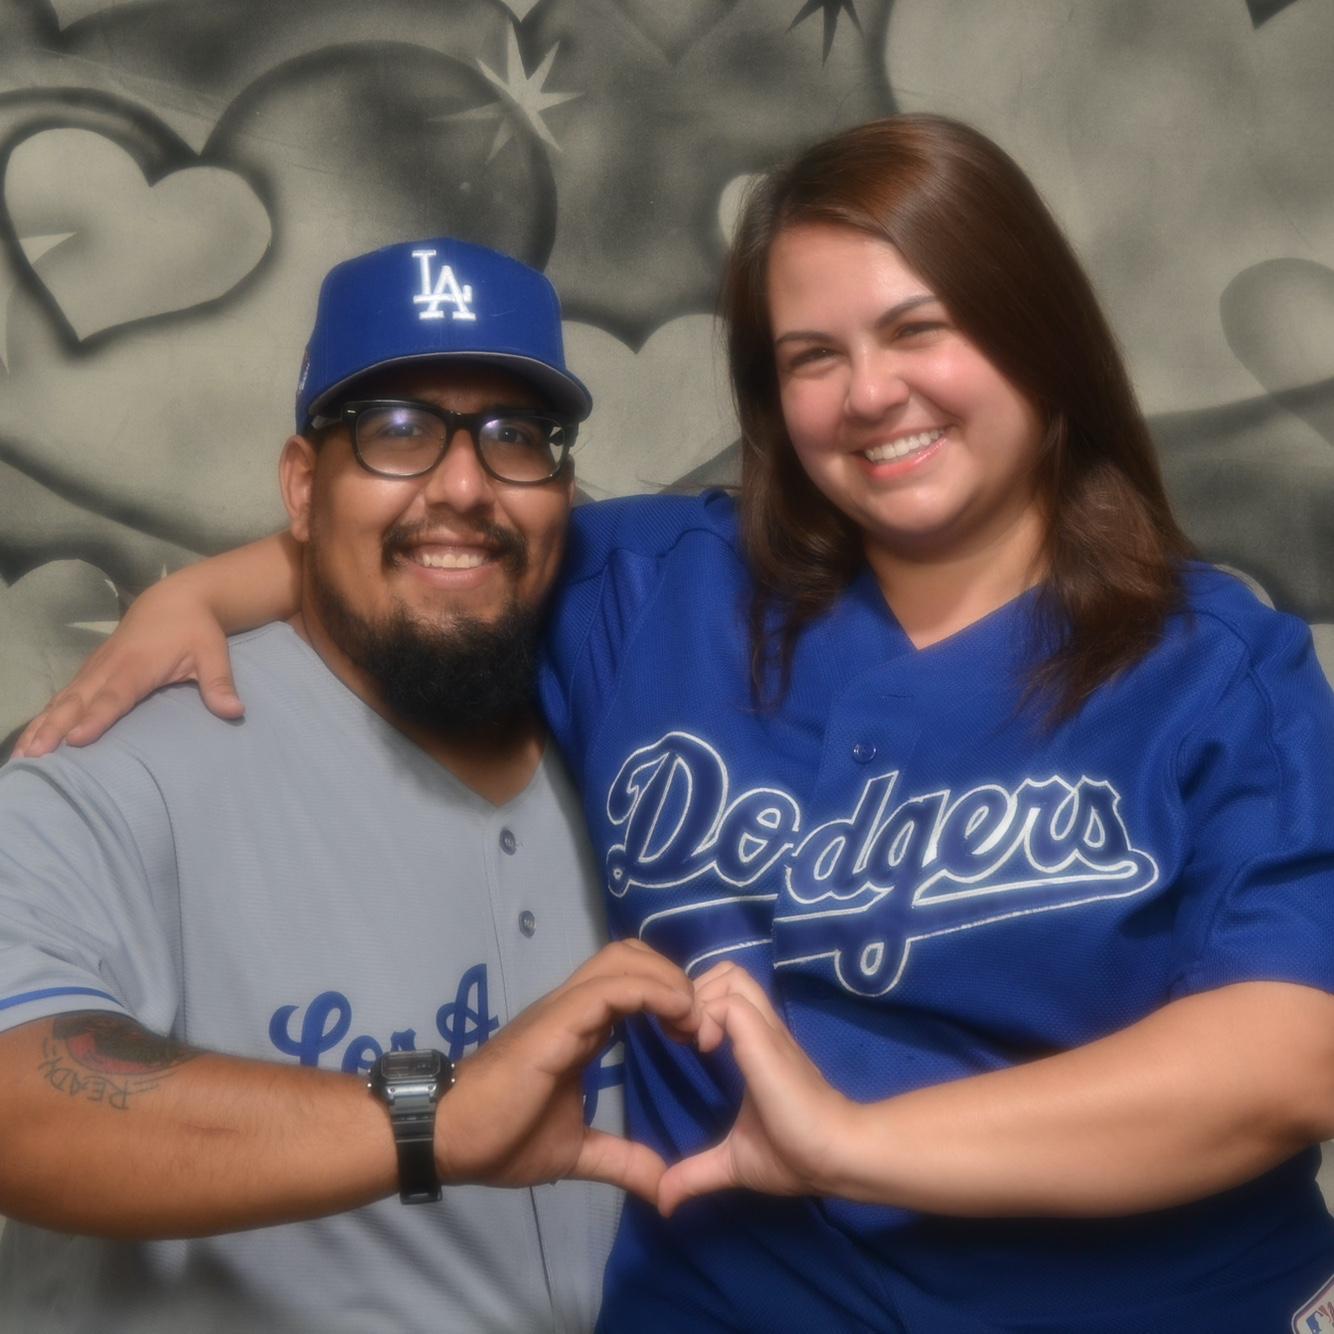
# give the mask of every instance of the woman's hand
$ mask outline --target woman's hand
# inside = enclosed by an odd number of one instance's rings
[[[789,1036],[759,986],[734,965],[723,965],[698,980],[696,994],[703,1011],[698,1043],[707,1051],[728,1035],[748,1088],[737,1122],[723,1143],[670,1167],[659,1186],[658,1206],[666,1215],[695,1194],[736,1186],[777,1194],[810,1193],[957,1217],[1117,1216],[1180,1205],[1243,1184],[1334,1133],[1334,995],[1291,983],[1244,982],[1178,998],[1130,1027],[1084,1046],[1002,1069],[915,1089],[871,1104],[852,1103],[830,1087]]]
[[[748,1088],[734,1127],[720,1144],[670,1166],[659,1185],[658,1207],[666,1217],[685,1200],[712,1191],[739,1187],[774,1195],[831,1194],[841,1177],[837,1165],[856,1155],[852,1145],[859,1108],[832,1087],[796,1043],[762,989],[746,971],[730,961],[710,969],[696,982],[695,997],[703,1016],[698,1039],[701,1051],[713,1050],[727,1036]]]
[[[23,732],[14,753],[20,757],[37,757],[54,749],[63,739],[80,746],[96,740],[109,726],[155,689],[178,682],[197,681],[206,708],[223,719],[236,719],[245,711],[233,684],[225,636],[295,615],[300,606],[302,551],[289,533],[279,533],[176,571],[148,590],[133,604],[110,639],[89,657],[71,684],[56,695]]]
[[[240,718],[245,708],[235,691],[224,632],[210,610],[195,596],[182,595],[164,582],[148,590],[130,607],[116,631],[86,661],[70,684],[54,696],[21,734],[13,755],[32,758],[51,752],[62,740],[81,746],[96,740],[108,727],[156,689],[175,682],[197,681],[205,705],[220,718]]]

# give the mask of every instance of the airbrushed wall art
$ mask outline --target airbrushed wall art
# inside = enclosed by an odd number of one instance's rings
[[[565,297],[569,356],[598,399],[577,458],[582,492],[595,497],[732,476],[735,434],[711,311],[719,262],[745,181],[815,136],[899,109],[933,109],[970,119],[1006,146],[1039,182],[1095,275],[1130,359],[1178,507],[1199,546],[1314,623],[1327,667],[1334,664],[1334,171],[1327,130],[1334,121],[1334,9],[1324,0],[1218,0],[1206,5],[1164,5],[1147,0],[345,0],[2,0],[0,33],[0,738],[11,738],[142,587],[178,564],[279,525],[274,470],[319,276],[340,257],[396,239],[447,232],[505,248],[550,272]]]

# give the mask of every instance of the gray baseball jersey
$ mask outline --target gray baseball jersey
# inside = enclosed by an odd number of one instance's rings
[[[576,800],[552,752],[522,795],[500,808],[479,797],[364,705],[288,626],[271,626],[233,641],[233,660],[248,716],[237,724],[208,716],[192,687],[167,690],[147,701],[95,746],[0,770],[0,1029],[71,1010],[117,1010],[194,1045],[256,1058],[364,1072],[382,1049],[437,1046],[457,1060],[565,977],[601,943],[602,912]],[[608,1188],[567,1182],[530,1190],[448,1189],[442,1204],[405,1208],[395,1199],[333,1218],[187,1242],[114,1244],[9,1224],[0,1240],[0,1328],[30,1331],[317,1329],[323,1331],[589,1329],[620,1201]],[[599,1127],[620,1128],[619,1049],[610,1050],[586,1083]]]

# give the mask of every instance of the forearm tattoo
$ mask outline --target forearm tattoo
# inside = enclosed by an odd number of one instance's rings
[[[103,1104],[117,1110],[127,1110],[132,1099],[157,1088],[161,1081],[200,1053],[177,1042],[150,1033],[135,1022],[121,1016],[99,1013],[79,1013],[56,1017],[44,1042],[39,1071],[50,1087],[69,1097]]]

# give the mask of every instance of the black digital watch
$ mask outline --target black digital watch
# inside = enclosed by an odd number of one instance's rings
[[[440,1201],[441,1194],[434,1149],[436,1110],[438,1101],[454,1085],[454,1064],[442,1053],[435,1050],[388,1051],[376,1060],[369,1071],[368,1088],[388,1109],[398,1155],[401,1203],[411,1204]]]

